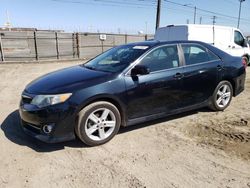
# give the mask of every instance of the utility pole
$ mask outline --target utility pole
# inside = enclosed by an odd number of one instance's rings
[[[160,19],[161,7],[161,0],[158,0],[157,9],[156,22],[156,31],[159,27],[160,23]]]
[[[213,46],[215,43],[215,30],[214,26],[216,22],[216,18],[218,17],[214,16],[212,17],[213,21]]]
[[[194,6],[194,25],[196,22],[196,14],[197,8],[198,7]]]
[[[190,8],[194,8],[194,14],[193,23],[196,24],[196,20],[197,8],[196,6],[190,6],[193,4],[184,4],[181,6],[185,6]]]
[[[215,16],[212,17],[213,23],[212,21],[213,25],[215,25],[217,17]]]
[[[202,17],[200,17],[199,25],[200,24],[202,24]]]
[[[244,0],[239,0],[240,4],[239,11],[238,21],[237,28],[239,28],[240,22],[241,10],[241,6],[242,2],[246,1]]]

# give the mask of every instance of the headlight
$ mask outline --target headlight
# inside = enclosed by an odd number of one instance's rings
[[[66,94],[50,95],[38,95],[33,98],[31,102],[31,104],[38,106],[40,108],[56,104],[65,102],[72,94],[73,93],[66,93]]]

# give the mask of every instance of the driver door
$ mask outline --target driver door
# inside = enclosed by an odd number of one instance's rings
[[[129,120],[140,118],[147,118],[151,119],[150,116],[154,116],[157,117],[169,113],[174,110],[178,109],[179,105],[181,101],[180,96],[180,85],[182,73],[182,67],[180,67],[179,51],[177,45],[165,45],[156,48],[152,50],[145,56],[141,60],[138,65],[142,65],[147,67],[151,73],[144,75],[137,75],[136,77],[132,77],[129,73],[125,78],[125,81],[127,89],[127,112]]]

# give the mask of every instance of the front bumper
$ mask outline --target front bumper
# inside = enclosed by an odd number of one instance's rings
[[[70,106],[67,102],[65,103],[55,105],[44,108],[41,109],[33,105],[26,103],[22,100],[20,104],[19,112],[21,119],[21,124],[24,131],[29,135],[37,139],[47,143],[54,143],[72,140],[75,139],[75,134],[74,130],[76,119],[75,111],[76,111],[74,107]],[[44,126],[49,125],[53,127],[50,133],[44,131]]]
[[[33,129],[31,128],[30,128],[27,122],[23,122],[22,120],[22,127],[24,131],[26,134],[35,138],[46,143],[56,143],[72,140],[76,139],[75,138],[75,134],[71,132],[71,133],[66,134],[62,136],[49,135],[45,135],[45,134],[41,132],[39,133],[37,133],[30,129]]]

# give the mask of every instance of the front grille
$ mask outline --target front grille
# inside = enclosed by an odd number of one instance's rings
[[[22,103],[26,104],[30,104],[32,100],[32,97],[26,95],[22,95]]]

